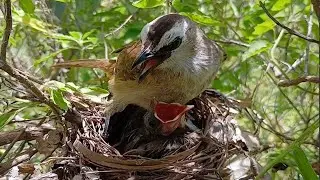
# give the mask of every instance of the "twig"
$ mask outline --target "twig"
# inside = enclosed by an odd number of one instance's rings
[[[297,85],[303,82],[307,82],[318,83],[319,85],[320,81],[320,78],[316,76],[303,76],[305,77],[296,78],[298,79],[287,80],[283,80],[279,81],[277,85],[281,87],[285,87]]]
[[[3,36],[2,41],[0,52],[0,68],[4,66],[5,63],[6,65],[6,50],[8,45],[9,39],[11,33],[12,27],[12,22],[11,5],[11,0],[6,0],[4,4],[5,4],[5,13],[6,25]]]
[[[166,12],[164,13],[169,14],[171,13],[171,6],[172,0],[166,0]]]
[[[304,74],[306,76],[308,75],[309,63],[309,56],[310,46],[310,42],[307,42],[306,53],[305,59]],[[313,12],[311,8],[310,12],[309,19],[307,23],[308,23],[307,36],[308,37],[312,36],[311,35],[313,22],[312,23],[313,16]]]
[[[131,15],[117,28],[111,32],[105,35],[104,37],[106,37],[112,35],[116,33],[124,27],[129,21],[133,16],[133,14]]]
[[[41,127],[37,128],[25,129],[21,129],[8,132],[1,132],[0,135],[0,146],[1,146],[14,142],[25,140],[29,141],[34,140],[39,137],[41,137],[47,133],[51,130],[51,128]]]
[[[270,73],[267,72],[268,77],[269,77],[274,84],[275,84],[279,91],[288,102],[293,108],[295,110],[302,120],[305,120],[305,118],[301,113],[297,107],[296,107],[292,101],[287,95],[280,87],[281,86],[277,86],[276,80],[272,77]]]
[[[6,14],[5,16],[6,22],[6,26],[5,28],[1,46],[0,59],[0,68],[11,76],[18,80],[26,89],[30,89],[34,96],[39,98],[40,101],[48,105],[52,110],[55,114],[59,115],[59,108],[49,100],[41,90],[37,88],[37,87],[34,83],[30,81],[26,75],[22,72],[20,72],[9,65],[7,64],[6,59],[6,52],[8,44],[8,41],[11,33],[12,27],[12,21],[11,4],[11,0],[6,0],[5,3]]]
[[[227,44],[233,44],[238,45],[244,47],[248,47],[246,48],[250,47],[250,45],[246,43],[242,43],[244,42],[233,40],[223,39],[221,40],[214,40],[214,41]]]
[[[318,18],[319,21],[320,19],[320,1],[318,0],[311,0],[312,5],[313,3],[313,8],[316,13],[316,14]]]
[[[282,24],[270,14],[270,13],[266,8],[264,4],[260,1],[259,0],[260,6],[261,7],[262,7],[264,11],[271,20],[273,21],[279,26],[284,29],[288,31],[288,33],[289,33],[296,36],[308,41],[311,42],[315,43],[320,44],[320,41],[317,40],[306,36]]]

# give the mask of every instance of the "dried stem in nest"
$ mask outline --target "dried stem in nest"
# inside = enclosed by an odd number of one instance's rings
[[[144,122],[130,131],[123,131],[122,137],[129,138],[126,145],[132,143],[131,149],[127,149],[123,152],[109,144],[108,139],[103,139],[101,136],[103,129],[102,124],[104,116],[102,105],[92,106],[88,109],[75,109],[81,120],[82,124],[79,129],[70,133],[70,141],[69,146],[74,152],[69,157],[80,157],[78,161],[85,161],[84,166],[91,164],[91,171],[101,172],[100,176],[106,175],[109,179],[124,178],[132,177],[129,172],[125,174],[123,170],[134,172],[137,178],[182,179],[203,178],[207,177],[216,178],[220,178],[223,166],[227,159],[234,154],[243,153],[241,147],[235,142],[231,140],[233,129],[228,130],[230,121],[234,117],[230,110],[237,107],[234,101],[213,90],[208,90],[198,97],[187,103],[196,106],[188,115],[197,127],[203,131],[195,132],[185,129],[182,134],[174,134],[169,137],[164,137],[153,135],[151,131],[147,132]],[[123,123],[119,121],[122,126],[129,126],[130,118],[128,115]],[[139,123],[141,117],[135,116],[132,122]],[[213,127],[218,127],[218,131],[219,136],[213,133]],[[77,164],[77,159],[72,161]]]

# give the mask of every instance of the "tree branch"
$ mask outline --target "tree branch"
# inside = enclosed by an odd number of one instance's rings
[[[39,98],[40,101],[48,105],[52,110],[55,114],[59,115],[59,108],[49,100],[43,92],[39,89],[36,86],[33,82],[29,80],[27,76],[21,71],[20,72],[14,68],[11,67],[6,61],[7,49],[8,43],[12,28],[12,21],[11,4],[11,0],[6,0],[5,3],[5,14],[6,26],[5,28],[0,51],[0,69],[4,71],[19,81],[26,89],[30,89],[32,93],[35,97]]]
[[[9,39],[12,29],[12,21],[11,6],[11,2],[10,0],[6,0],[4,4],[5,6],[5,14],[4,14],[6,21],[6,25],[3,36],[2,41],[0,52],[0,69],[5,63],[6,65],[6,50],[8,45]]]
[[[320,78],[316,76],[304,76],[306,77],[301,77],[296,79],[290,80],[283,80],[279,81],[277,85],[281,87],[287,87],[297,85],[303,82],[307,82],[318,83],[319,85],[320,81]]]
[[[296,36],[308,41],[311,42],[315,43],[320,44],[320,41],[317,40],[306,36],[286,26],[281,23],[270,14],[270,13],[266,8],[264,4],[260,1],[259,0],[260,5],[269,18],[279,26],[284,29],[288,31],[288,33],[289,33]]]
[[[25,140],[29,141],[34,140],[39,137],[42,137],[52,129],[53,128],[39,127],[32,127],[25,129],[20,129],[8,132],[0,132],[0,146],[23,140]]]

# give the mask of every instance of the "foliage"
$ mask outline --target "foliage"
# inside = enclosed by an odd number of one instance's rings
[[[319,141],[318,137],[319,99],[319,84],[306,82],[286,87],[277,86],[280,80],[295,79],[306,76],[317,76],[319,72],[319,46],[291,34],[277,25],[270,19],[259,5],[259,1],[246,1],[224,0],[213,1],[205,0],[173,0],[171,4],[161,0],[85,0],[51,0],[43,1],[19,0],[13,2],[13,32],[9,40],[8,61],[16,68],[27,71],[30,75],[39,78],[44,82],[39,88],[46,90],[54,104],[66,111],[71,106],[65,96],[68,92],[76,92],[84,94],[91,98],[106,96],[107,82],[104,74],[101,70],[78,68],[56,70],[51,68],[54,63],[64,60],[104,58],[113,59],[117,56],[111,52],[130,42],[139,38],[140,31],[146,23],[169,11],[178,12],[189,17],[194,21],[198,23],[210,38],[217,41],[225,50],[228,56],[215,80],[212,81],[212,87],[247,104],[251,106],[239,115],[239,123],[244,129],[255,133],[260,138],[262,145],[268,149],[257,153],[256,157],[265,168],[265,172],[275,164],[279,162],[286,162],[290,167],[283,173],[268,171],[276,178],[283,176],[308,179],[312,179],[316,177],[310,165],[318,160]],[[25,89],[6,74],[1,71],[0,111],[0,130],[8,130],[16,127],[7,124],[12,120],[23,119],[35,119],[51,113],[51,109],[42,103],[36,103],[26,97]],[[309,0],[266,0],[264,5],[276,19],[286,26],[314,39],[319,38],[319,23]],[[1,27],[4,27],[4,17],[1,13],[0,18]],[[0,37],[5,32],[0,28]]]

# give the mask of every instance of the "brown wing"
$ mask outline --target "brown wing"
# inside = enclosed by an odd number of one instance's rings
[[[76,67],[93,68],[97,68],[101,69],[106,72],[108,76],[113,74],[116,63],[116,61],[108,61],[104,59],[102,60],[81,60],[82,59],[78,60],[65,62],[61,62],[56,64],[51,67],[56,68],[67,68]]]
[[[132,70],[132,65],[138,56],[141,50],[141,42],[139,41],[137,41],[130,44],[121,50],[118,56],[115,69],[115,79],[118,80],[124,80],[122,81],[129,80],[133,80],[137,78],[138,74],[139,73],[137,69]]]
[[[114,74],[116,79],[125,80],[131,80],[136,79],[136,78],[138,74],[138,70],[131,70],[132,65],[133,63],[136,59],[140,52],[141,43],[140,41],[136,41],[129,44],[125,46],[122,49],[115,51],[120,53],[119,54],[117,60],[118,61],[112,61],[110,60],[108,61],[104,59],[100,60],[88,60],[90,59],[82,60],[78,60],[58,63],[52,66],[54,68],[65,68],[78,67],[93,68],[97,68],[101,69],[106,72],[109,77],[113,76]]]

